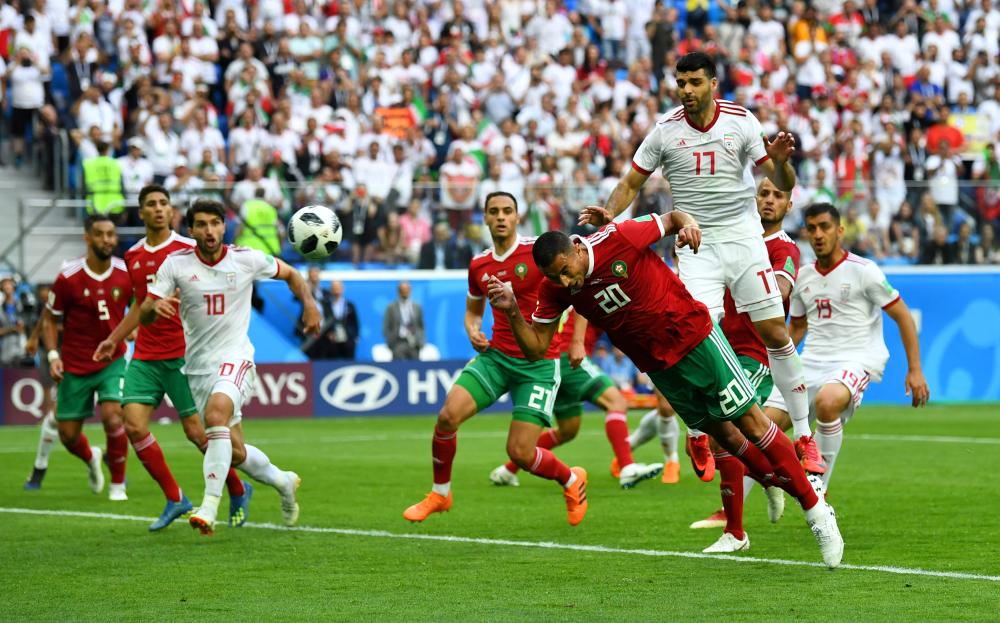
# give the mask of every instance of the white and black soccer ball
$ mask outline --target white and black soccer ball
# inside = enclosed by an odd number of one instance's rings
[[[301,208],[293,214],[289,221],[287,231],[288,240],[298,252],[307,259],[314,260],[324,259],[333,253],[338,247],[342,239],[343,232],[340,221],[333,211],[323,205],[312,205]]]

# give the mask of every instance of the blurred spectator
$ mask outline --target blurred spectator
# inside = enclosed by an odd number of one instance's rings
[[[11,118],[11,131],[16,166],[20,166],[25,154],[25,141],[33,126],[35,117],[45,102],[45,91],[44,82],[47,78],[46,72],[38,65],[32,50],[38,48],[18,47],[16,56],[6,71],[6,76],[10,86],[10,99],[12,107]],[[26,25],[29,19],[34,23],[33,17],[29,16],[25,19]]]
[[[85,191],[88,202],[87,208],[88,212],[96,214],[110,214],[117,218],[124,210],[123,180],[121,164],[110,156],[111,150],[110,143],[102,142],[97,145],[99,155],[83,160],[84,181]]]
[[[123,184],[126,206],[138,206],[138,192],[145,186],[153,182],[154,172],[152,164],[144,156],[144,140],[139,137],[134,137],[128,140],[128,152],[126,156],[121,156],[118,160],[123,177]]]
[[[946,226],[950,226],[959,202],[959,178],[964,172],[964,166],[960,158],[952,152],[951,144],[946,141],[941,141],[935,154],[927,158],[926,167],[931,194],[944,220]]]
[[[882,210],[880,201],[873,200],[868,202],[868,211],[859,217],[859,221],[864,232],[863,237],[866,256],[880,261],[890,254],[890,246],[889,229],[891,221],[891,217],[885,214]]]
[[[1000,164],[997,157],[995,144],[989,142],[984,148],[982,154],[977,157],[972,166],[972,178],[980,183],[976,188],[976,199],[978,206],[978,216],[981,223],[986,224],[992,224],[994,228],[1000,224]]]
[[[13,279],[5,278],[0,283],[0,297],[2,297],[2,313],[0,313],[0,366],[20,366],[25,355],[25,344],[27,339],[25,327],[26,314],[23,303],[16,293],[16,285]]]
[[[425,343],[422,307],[411,299],[411,287],[409,282],[403,281],[398,286],[398,299],[389,304],[385,310],[383,322],[383,334],[386,344],[392,352],[393,360],[418,360],[420,351]]]
[[[611,356],[605,359],[602,369],[612,380],[619,389],[625,391],[633,390],[637,372],[637,369],[630,359],[625,356],[623,352],[618,349],[613,347],[611,351]]]
[[[421,246],[417,268],[438,270],[467,268],[471,260],[471,251],[468,247],[460,248],[452,235],[452,230],[447,222],[439,222],[434,225],[433,232],[433,238]]]
[[[400,218],[400,226],[402,230],[402,242],[404,249],[406,261],[412,264],[416,264],[420,261],[421,249],[424,244],[430,241],[431,235],[430,222],[423,216],[419,199],[411,199],[408,204],[406,212]]]
[[[904,201],[898,213],[893,216],[889,231],[892,253],[896,255],[915,261],[920,257],[920,224],[909,201]]]
[[[976,248],[976,264],[1000,264],[1000,245],[995,235],[995,228],[991,223],[985,223],[981,229],[980,240],[979,244]]]
[[[386,214],[385,221],[378,227],[379,250],[382,261],[391,266],[406,261],[406,250],[403,239],[403,233],[398,212],[391,211]]]
[[[324,360],[355,360],[357,342],[359,337],[359,323],[355,305],[344,297],[344,284],[340,281],[331,281],[329,292],[321,291],[318,296],[314,295],[320,307],[323,319],[319,335],[307,341],[303,346],[305,352],[311,359]]]
[[[259,250],[269,255],[280,255],[281,250],[282,226],[277,211],[273,205],[265,199],[265,188],[257,188],[255,197],[242,203],[239,209],[240,221],[235,238],[236,245]]]
[[[972,228],[969,222],[965,221],[959,226],[958,231],[957,238],[953,244],[952,259],[952,263],[963,264],[974,264],[978,263],[975,243],[972,239]]]
[[[357,267],[363,262],[371,262],[374,252],[373,243],[376,243],[380,217],[379,204],[369,195],[365,184],[358,184],[347,203],[342,220],[346,217],[345,230],[350,232],[349,237],[353,264]]]
[[[942,225],[938,225],[934,228],[932,236],[925,244],[921,256],[920,264],[940,265],[954,263],[954,247],[947,242],[948,234],[948,230]]]

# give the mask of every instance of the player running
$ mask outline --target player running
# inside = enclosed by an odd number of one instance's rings
[[[629,447],[633,450],[643,445],[655,436],[659,437],[664,457],[664,465],[662,481],[665,484],[675,484],[679,482],[680,467],[678,453],[678,443],[680,432],[675,411],[659,390],[654,388],[654,393],[656,400],[656,407],[644,414],[635,430],[628,437]],[[610,469],[612,476],[619,477],[620,469],[617,458],[612,458]]]
[[[403,517],[412,522],[424,521],[431,513],[446,512],[452,507],[451,472],[457,448],[457,432],[462,423],[498,400],[507,391],[514,405],[507,441],[507,454],[516,465],[542,478],[555,481],[562,486],[569,523],[575,526],[583,520],[588,508],[586,492],[587,474],[582,467],[568,467],[549,450],[538,445],[542,432],[552,427],[553,405],[560,386],[560,355],[556,344],[549,345],[530,361],[524,359],[504,314],[494,314],[493,335],[488,340],[481,330],[488,281],[496,279],[509,284],[520,305],[534,308],[543,275],[533,264],[531,254],[533,238],[521,238],[515,230],[519,220],[516,200],[510,193],[499,191],[487,195],[484,205],[484,221],[489,229],[494,246],[475,257],[469,268],[465,329],[473,347],[479,354],[465,367],[448,393],[436,423],[432,443],[433,487],[423,500],[405,509]]]
[[[91,355],[95,348],[121,320],[132,294],[132,287],[123,261],[112,254],[118,242],[115,224],[107,215],[90,215],[84,222],[84,239],[87,246],[86,256],[66,264],[53,285],[43,315],[42,339],[48,355],[51,376],[58,384],[56,415],[60,440],[67,449],[86,463],[91,490],[96,494],[104,489],[101,448],[91,446],[82,429],[83,422],[94,414],[94,397],[96,393],[100,415],[107,439],[107,462],[111,476],[109,499],[113,501],[127,501],[125,477],[128,444],[121,416],[122,380],[125,368],[125,345],[121,344],[108,362],[93,362]],[[63,325],[62,351],[57,350],[57,317],[62,317]]]
[[[846,251],[842,247],[843,230],[838,210],[827,202],[808,207],[804,214],[810,244],[817,257],[816,263],[802,267],[791,300],[791,333],[796,345],[806,338],[802,356],[810,405],[816,419],[816,439],[826,465],[822,478],[824,488],[828,485],[843,442],[843,426],[861,404],[864,392],[870,381],[880,382],[889,356],[883,337],[882,310],[897,324],[908,362],[905,390],[915,408],[923,406],[928,402],[930,393],[922,371],[916,326],[908,307],[875,263]],[[787,413],[786,407],[780,396],[773,394],[767,405]]]
[[[178,413],[187,438],[204,453],[207,442],[204,428],[187,382],[182,370],[184,366],[185,338],[180,318],[175,316],[147,326],[139,326],[140,304],[146,297],[148,284],[154,281],[158,268],[172,252],[193,249],[196,241],[176,234],[169,228],[174,218],[168,190],[152,183],[142,188],[139,194],[139,214],[145,225],[146,235],[125,253],[125,259],[136,302],[108,338],[99,344],[93,355],[94,361],[107,361],[127,337],[138,328],[134,354],[126,370],[122,400],[126,432],[137,456],[150,475],[159,485],[167,501],[162,513],[149,527],[150,532],[160,530],[193,509],[193,505],[180,489],[166,462],[162,449],[149,429],[150,417],[166,394]],[[226,479],[230,500],[229,525],[241,527],[247,520],[252,487],[240,479],[231,467]]]
[[[201,198],[189,208],[186,215],[188,228],[196,243],[196,248],[174,252],[162,262],[141,306],[140,321],[145,325],[176,317],[178,304],[187,342],[184,367],[195,401],[205,420],[208,443],[204,459],[205,495],[201,505],[190,518],[190,525],[206,535],[213,535],[224,476],[234,464],[255,479],[275,487],[281,498],[281,510],[285,525],[295,525],[299,514],[296,492],[302,481],[296,473],[277,468],[260,449],[245,443],[241,424],[243,403],[250,398],[255,381],[254,348],[248,337],[253,282],[273,278],[284,280],[303,305],[303,327],[308,332],[318,332],[320,316],[306,281],[284,262],[256,250],[224,245],[225,213],[221,202]]]
[[[587,238],[569,237],[560,232],[546,232],[533,245],[533,260],[549,279],[540,287],[532,324],[525,321],[509,288],[496,278],[490,278],[489,293],[494,308],[505,312],[519,345],[529,360],[536,360],[550,346],[558,317],[568,305],[608,333],[609,337],[661,390],[689,427],[701,427],[730,452],[738,456],[763,483],[780,485],[800,502],[828,567],[839,566],[844,548],[833,509],[814,493],[788,439],[766,418],[754,400],[754,392],[736,357],[703,305],[696,300],[649,246],[664,236],[676,234],[678,243],[699,251],[701,233],[692,217],[676,210],[668,214],[608,225]]]
[[[57,422],[55,418],[55,398],[56,384],[51,375],[50,367],[44,364],[39,367],[39,376],[43,392],[42,411],[45,415],[41,419],[38,444],[31,474],[22,487],[28,491],[39,490],[46,474],[50,455],[55,443],[59,438]],[[38,352],[44,325],[44,309],[52,287],[47,284],[39,284],[36,299],[42,310],[38,315],[33,329],[25,344],[25,353],[33,358]],[[41,360],[47,363],[47,352],[43,346]],[[59,331],[57,326],[57,337]]]
[[[629,489],[644,480],[656,477],[664,468],[659,462],[647,465],[634,462],[628,437],[627,416],[627,401],[608,376],[587,357],[601,333],[582,317],[569,310],[561,320],[559,336],[561,378],[553,410],[557,426],[546,430],[539,436],[538,447],[548,449],[567,443],[578,435],[585,400],[605,410],[605,432],[615,454],[614,463],[621,466],[616,475],[622,488]],[[517,465],[511,460],[491,471],[490,478],[495,485],[518,486]]]
[[[643,141],[633,159],[632,166],[610,195],[605,209],[589,207],[581,210],[580,222],[601,226],[630,205],[650,174],[658,167],[669,183],[675,207],[692,215],[704,230],[704,242],[698,254],[687,248],[678,249],[680,278],[695,299],[705,304],[716,322],[723,312],[723,293],[728,288],[731,292],[738,312],[747,312],[766,346],[774,383],[789,404],[799,456],[818,457],[808,423],[808,407],[802,365],[785,324],[780,291],[769,261],[754,203],[755,187],[748,167],[752,162],[781,190],[790,191],[795,183],[795,171],[788,160],[794,151],[794,138],[782,131],[772,143],[765,137],[757,117],[744,108],[727,101],[713,99],[717,84],[714,61],[702,51],[684,55],[676,65],[676,84],[683,105],[666,113]],[[690,431],[689,451],[702,480],[710,480],[712,457],[700,431]]]

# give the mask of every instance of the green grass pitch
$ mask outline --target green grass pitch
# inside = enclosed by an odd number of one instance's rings
[[[479,416],[460,431],[452,511],[413,526],[401,518],[402,509],[421,498],[430,487],[430,417],[247,421],[247,440],[263,448],[277,465],[302,475],[300,527],[318,529],[286,531],[264,525],[281,523],[277,494],[258,484],[248,528],[222,529],[204,539],[180,521],[158,535],[146,532],[147,522],[161,511],[163,497],[132,454],[129,458],[129,502],[114,503],[88,492],[83,464],[57,447],[42,491],[26,493],[20,488],[31,467],[38,430],[24,427],[0,428],[0,594],[4,595],[2,620],[174,621],[193,620],[262,621],[551,621],[715,621],[722,620],[871,621],[997,620],[1000,607],[1000,406],[925,408],[866,407],[850,422],[830,495],[846,542],[845,567],[834,571],[782,561],[820,562],[819,551],[792,499],[780,524],[768,523],[763,493],[756,490],[748,501],[746,527],[751,539],[750,562],[703,557],[699,552],[719,535],[716,530],[689,530],[688,525],[718,507],[718,486],[699,482],[682,456],[682,483],[670,487],[654,480],[623,492],[607,472],[610,453],[599,414],[586,414],[580,438],[555,452],[568,463],[588,468],[590,511],[582,525],[570,528],[558,486],[523,474],[520,489],[493,487],[487,473],[502,461],[507,417]],[[196,504],[202,495],[201,459],[176,425],[153,427],[179,482]],[[639,461],[661,460],[655,440],[635,453]],[[103,443],[103,433],[90,425],[90,440]]]

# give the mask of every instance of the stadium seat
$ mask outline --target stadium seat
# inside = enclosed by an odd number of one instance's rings
[[[382,343],[379,343],[372,346],[371,355],[373,361],[378,362],[387,362],[392,361],[392,352],[386,344]]]
[[[441,358],[441,354],[437,346],[428,342],[420,349],[419,358],[422,361],[439,361]]]

